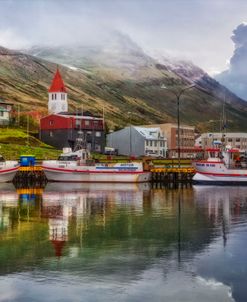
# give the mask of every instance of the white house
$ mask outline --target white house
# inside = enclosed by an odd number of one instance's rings
[[[7,103],[3,101],[0,100],[0,125],[8,125],[10,122],[12,113],[13,105],[12,103]]]

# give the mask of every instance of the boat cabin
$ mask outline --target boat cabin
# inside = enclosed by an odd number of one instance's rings
[[[233,168],[241,168],[240,158],[240,154],[238,149],[232,148],[227,148],[224,152],[224,161],[226,165],[227,166]]]
[[[208,148],[205,150],[207,155],[207,160],[210,161],[216,161],[214,162],[222,161],[223,157],[222,153],[220,148]]]
[[[89,160],[91,159],[91,157],[90,152],[86,149],[81,149],[73,152],[71,149],[72,148],[65,148],[64,147],[63,152],[58,158],[59,161],[79,161],[80,163],[84,163]]]
[[[207,161],[216,162],[221,162],[223,161],[225,165],[229,168],[245,168],[246,164],[246,160],[245,162],[240,156],[239,150],[235,148],[226,147],[225,150],[223,150],[219,148],[210,148],[206,149],[207,155]]]

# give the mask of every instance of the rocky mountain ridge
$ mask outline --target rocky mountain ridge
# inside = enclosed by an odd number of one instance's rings
[[[106,46],[99,45],[92,47],[86,46],[34,47],[21,53],[0,48],[0,98],[19,104],[23,110],[28,110],[31,106],[46,113],[47,108],[47,92],[58,63],[65,84],[68,90],[68,96],[70,111],[89,110],[98,114],[102,114],[103,108],[110,128],[122,127],[129,123],[138,124],[145,124],[169,122],[176,122],[177,107],[172,90],[177,91],[192,83],[196,83],[196,87],[189,90],[182,96],[180,104],[181,122],[191,125],[195,125],[199,130],[218,131],[220,115],[224,101],[228,119],[229,131],[242,131],[247,130],[246,120],[247,114],[247,103],[236,96],[209,76],[202,70],[189,62],[182,61],[158,60],[148,55],[128,37],[120,36]],[[169,89],[160,89],[163,84]]]

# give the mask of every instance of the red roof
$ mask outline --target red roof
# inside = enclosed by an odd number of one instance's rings
[[[49,90],[47,91],[52,92],[65,92],[66,94],[66,89],[60,73],[58,69],[57,69],[56,73],[54,77],[51,85]]]

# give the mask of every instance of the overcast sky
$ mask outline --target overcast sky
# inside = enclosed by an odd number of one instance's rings
[[[238,25],[247,20],[247,0],[241,0],[0,0],[0,45],[11,48],[21,48],[39,44],[69,44],[79,42],[85,44],[101,39],[104,34],[111,30],[119,30],[127,34],[145,50],[168,54],[172,56],[189,59],[211,74],[227,69],[227,63],[233,53],[234,45],[231,39],[232,32]]]

